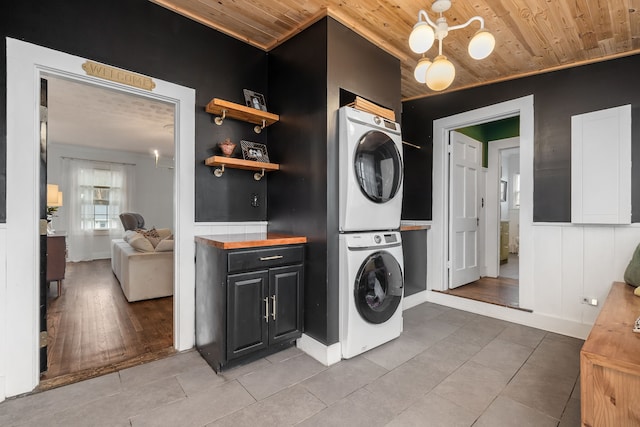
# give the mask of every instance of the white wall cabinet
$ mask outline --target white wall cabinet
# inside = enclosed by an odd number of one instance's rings
[[[572,116],[571,143],[571,167],[571,193],[571,223],[588,224],[630,224],[631,220],[631,104],[613,108]]]

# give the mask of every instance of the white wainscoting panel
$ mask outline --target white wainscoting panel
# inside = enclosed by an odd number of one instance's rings
[[[554,316],[562,312],[562,238],[561,229],[550,227],[534,227],[533,235],[534,235],[533,253],[534,261],[533,281],[534,291],[534,305],[532,308],[536,313],[550,315]]]
[[[234,234],[257,233],[266,232],[268,223],[267,221],[251,221],[247,222],[195,222],[195,235],[213,235]]]
[[[613,266],[615,274],[615,281],[624,281],[624,272],[636,248],[640,243],[640,227],[634,227],[619,226],[614,227],[615,237],[615,255],[613,261],[614,265]]]
[[[8,301],[7,302],[6,291],[7,280],[6,273],[6,252],[7,248],[6,229],[6,224],[0,224],[0,309],[0,348],[5,349],[10,348],[7,339],[6,331],[8,319],[6,317]],[[5,380],[7,367],[6,362],[5,351],[0,351],[0,402],[4,401],[6,397],[6,382]]]
[[[562,294],[562,312],[564,317],[573,321],[582,323],[583,311],[583,305],[578,303],[583,290],[584,272],[583,239],[583,227],[556,227],[562,235],[562,268],[561,272]]]
[[[623,281],[624,271],[636,247],[640,242],[640,225],[604,225],[544,224],[534,226],[534,281],[535,297],[534,312],[589,325],[594,323],[614,281]],[[595,298],[599,301],[597,307],[583,303],[582,298]]]
[[[609,292],[611,284],[615,279],[617,275],[613,269],[614,263],[615,242],[614,235],[616,230],[612,227],[584,227],[584,274],[582,295],[577,297],[597,298],[598,302],[598,306],[594,306],[583,304],[584,309],[583,314],[583,323],[592,324],[594,323],[601,306]]]

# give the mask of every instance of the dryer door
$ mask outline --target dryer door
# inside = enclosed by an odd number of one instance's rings
[[[361,266],[356,277],[354,293],[355,305],[362,318],[371,323],[376,324],[384,323],[391,318],[398,308],[403,294],[403,280],[401,268],[396,258],[386,251],[378,251],[367,257]]]
[[[376,130],[366,132],[356,146],[354,158],[354,169],[361,190],[368,199],[376,203],[384,203],[394,198],[398,191],[402,182],[403,168],[401,156],[394,141],[386,134]]]

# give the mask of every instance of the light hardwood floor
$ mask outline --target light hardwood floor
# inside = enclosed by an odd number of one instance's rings
[[[124,296],[119,284],[110,267],[110,259],[86,262],[68,263],[64,282],[62,295],[58,297],[56,284],[49,287],[47,325],[49,334],[48,351],[48,370],[41,378],[41,390],[90,378],[127,367],[164,357],[173,352],[173,297],[169,297],[129,303]]]

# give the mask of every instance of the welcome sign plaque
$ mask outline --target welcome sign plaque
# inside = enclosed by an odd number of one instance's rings
[[[151,78],[113,67],[97,63],[91,61],[87,61],[81,66],[87,75],[96,77],[135,87],[150,91],[154,89],[156,85]]]

